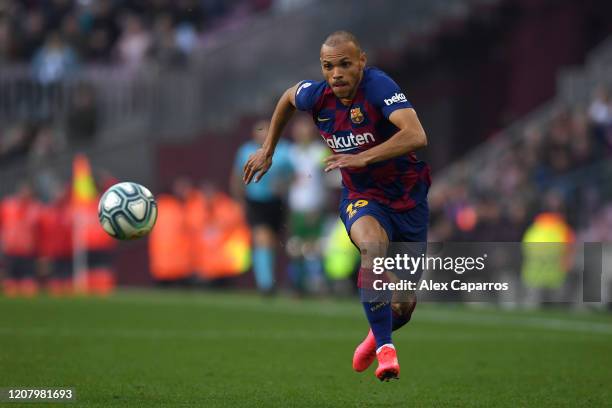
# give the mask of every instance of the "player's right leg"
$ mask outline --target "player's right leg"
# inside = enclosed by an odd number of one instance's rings
[[[373,362],[374,358],[378,357],[379,364],[376,375],[381,381],[399,377],[399,366],[391,337],[392,325],[391,295],[388,291],[376,292],[370,287],[374,257],[385,257],[389,242],[388,233],[374,215],[363,215],[350,225],[350,237],[360,250],[361,254],[360,284],[362,300],[365,312],[371,328],[370,332],[364,341],[355,350],[353,361],[353,368],[357,371],[363,371]]]

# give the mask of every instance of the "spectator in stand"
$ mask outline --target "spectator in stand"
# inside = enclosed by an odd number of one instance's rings
[[[545,163],[547,166],[551,177],[559,176],[570,170],[571,165],[570,138],[570,130],[571,122],[568,112],[560,112],[553,120],[549,129],[545,147]]]
[[[83,55],[86,47],[87,36],[81,31],[81,27],[78,20],[78,15],[71,13],[64,16],[61,25],[61,34],[67,45],[71,47],[79,55]]]
[[[85,54],[88,60],[95,63],[102,63],[102,64],[110,62],[112,46],[111,43],[111,35],[107,29],[103,28],[94,28],[91,33],[87,41],[86,50]]]
[[[120,62],[130,70],[137,70],[144,61],[151,45],[151,37],[150,32],[146,31],[142,20],[139,16],[132,14],[127,14],[123,19],[122,25],[123,29],[117,44],[117,54]]]
[[[327,193],[324,181],[324,159],[327,154],[327,147],[320,142],[318,133],[312,124],[312,120],[304,116],[300,116],[294,123],[292,130],[293,143],[290,149],[289,157],[295,170],[295,176],[289,190],[290,226],[290,237],[287,243],[287,250],[291,259],[289,267],[289,275],[293,286],[299,293],[314,292],[319,292],[323,289],[324,279],[322,267],[320,238],[322,234]]]
[[[55,195],[55,191],[61,184],[54,161],[54,157],[57,152],[61,150],[61,144],[57,137],[55,128],[54,130],[50,124],[41,124],[36,131],[36,135],[28,153],[28,168],[33,185],[34,190],[39,198],[44,202],[48,202],[52,201]]]
[[[71,96],[72,100],[70,101],[66,124],[67,138],[70,145],[80,147],[90,144],[94,139],[97,132],[99,119],[98,114],[98,107],[95,90],[92,85],[85,83],[80,83]]]
[[[26,156],[35,138],[36,133],[34,127],[31,123],[23,122],[12,126],[5,130],[0,128],[0,163],[10,163],[14,160],[21,159]]]
[[[149,55],[163,67],[180,67],[185,65],[186,61],[186,56],[183,51],[178,45],[176,40],[173,20],[171,14],[162,14],[156,19],[152,45]]]
[[[97,0],[91,3],[90,9],[85,12],[82,16],[82,19],[90,26],[92,31],[101,30],[108,36],[109,42],[109,52],[112,45],[118,40],[121,30],[118,21],[120,10],[114,5],[112,0]]]
[[[10,24],[7,18],[0,17],[0,64],[7,64],[10,60],[14,51],[13,46],[14,48],[12,34]]]
[[[607,90],[604,86],[600,85],[595,89],[591,103],[589,107],[588,113],[591,120],[595,126],[609,126],[612,122],[612,101]]]
[[[3,283],[4,293],[8,296],[34,296],[38,291],[38,284],[36,278],[37,234],[40,218],[40,204],[35,198],[31,186],[26,182],[22,182],[14,195],[4,198],[0,203],[0,236],[1,252],[5,258],[7,274]]]
[[[583,112],[577,112],[573,117],[571,133],[572,132],[570,144],[572,162],[575,167],[579,167],[588,166],[594,162],[598,157],[596,149],[596,142],[589,133],[588,117]]]
[[[596,139],[601,145],[606,147],[608,156],[612,151],[612,100],[610,97],[609,91],[602,85],[596,88],[588,113],[592,124],[592,130]]]
[[[44,43],[46,35],[46,26],[43,14],[38,10],[35,9],[30,11],[24,16],[25,24],[18,24],[18,21],[23,19],[21,18],[16,18],[13,22],[14,26],[18,26],[22,31],[17,33],[16,37],[18,38],[19,56],[22,60],[30,61],[34,55],[34,54]]]
[[[74,7],[74,0],[47,0],[40,4],[41,9],[43,12],[47,26],[53,30],[59,29],[65,20],[66,16],[70,14]]]
[[[51,85],[66,77],[76,70],[77,66],[77,57],[73,49],[64,42],[59,32],[51,32],[47,38],[43,47],[38,50],[35,55],[32,62],[32,67],[36,80],[43,85]]]
[[[202,2],[198,0],[177,0],[175,5],[175,9],[174,14],[175,21],[183,23],[188,24],[197,29],[201,29],[203,22],[205,18],[205,14],[201,4]]]
[[[197,32],[194,27],[194,26],[188,23],[181,23],[176,26],[175,35],[175,40],[176,44],[181,51],[186,55],[191,55],[195,48],[196,48],[198,39]]]

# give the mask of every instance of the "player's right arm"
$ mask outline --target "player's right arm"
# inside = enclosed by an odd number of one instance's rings
[[[300,83],[286,90],[280,98],[272,116],[267,136],[261,148],[251,155],[244,166],[243,173],[243,182],[248,185],[253,179],[256,183],[262,178],[272,165],[272,158],[277,144],[283,130],[295,111],[296,107],[295,95]]]

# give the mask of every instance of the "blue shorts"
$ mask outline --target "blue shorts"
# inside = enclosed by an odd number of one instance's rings
[[[391,245],[388,250],[387,256],[394,256],[394,254],[406,254],[413,257],[418,257],[426,252],[427,244],[427,234],[429,218],[429,211],[427,201],[422,202],[412,209],[400,213],[372,200],[359,199],[355,200],[343,199],[340,205],[340,216],[349,235],[352,224],[363,216],[372,216],[377,220],[386,232]],[[370,272],[363,276],[361,268],[358,278],[358,286],[361,290],[362,301],[370,302],[376,299],[381,300],[380,296],[391,296],[388,292],[379,292],[371,290],[372,281],[381,277]],[[395,270],[394,274],[399,278],[418,282],[421,278],[424,269],[413,271]],[[392,243],[415,243],[413,244],[396,244]]]
[[[427,201],[422,201],[415,207],[409,210],[401,212],[396,211],[389,208],[372,200],[359,199],[353,200],[345,199],[341,201],[339,209],[341,218],[349,235],[352,224],[361,217],[369,215],[375,218],[385,230],[390,242],[427,242],[427,234],[429,218],[429,210]]]

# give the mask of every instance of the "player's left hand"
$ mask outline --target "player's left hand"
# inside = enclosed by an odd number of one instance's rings
[[[328,156],[325,160],[326,167],[325,167],[324,171],[327,172],[337,168],[361,168],[367,166],[366,160],[359,154],[352,155],[350,154],[333,154],[335,155]]]
[[[260,148],[253,154],[248,158],[247,162],[244,166],[243,171],[243,180],[244,184],[248,184],[254,179],[255,182],[259,182],[259,181],[268,171],[272,164],[272,155],[267,152],[262,148]]]

